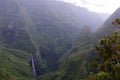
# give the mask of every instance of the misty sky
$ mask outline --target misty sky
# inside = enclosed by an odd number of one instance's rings
[[[109,14],[113,13],[116,9],[120,7],[120,0],[61,0],[67,2],[74,4],[78,6],[84,7],[91,11],[93,11],[103,13],[109,13]]]

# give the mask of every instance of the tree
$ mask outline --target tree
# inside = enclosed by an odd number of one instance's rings
[[[95,46],[97,53],[98,57],[95,62],[92,63],[92,67],[93,66],[97,67],[99,71],[97,71],[99,72],[95,74],[91,74],[86,78],[82,80],[120,80],[120,29],[119,31],[120,23],[120,18],[118,18],[111,23],[116,27],[117,27],[117,30],[116,28],[112,35],[106,36],[104,37],[100,40],[98,45],[96,46]]]
[[[113,79],[118,80],[120,80],[119,73],[120,75],[120,29],[119,31],[120,24],[120,20],[118,17],[116,20],[112,22],[113,25],[119,28],[115,29],[114,33],[112,35],[104,37],[99,41],[99,45],[97,47],[96,45],[96,50],[98,54],[97,65],[100,71],[104,72],[110,75],[112,79],[113,80]]]

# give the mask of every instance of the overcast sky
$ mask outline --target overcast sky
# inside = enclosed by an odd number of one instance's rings
[[[120,0],[61,0],[63,1],[71,3],[78,6],[84,7],[91,11],[103,13],[109,13],[109,14],[113,13],[116,9],[120,7]]]

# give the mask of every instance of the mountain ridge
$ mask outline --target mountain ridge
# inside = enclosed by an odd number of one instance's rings
[[[7,1],[2,1],[0,7],[0,30],[1,44],[3,44],[13,49],[14,49],[18,50],[17,54],[19,54],[19,50],[25,51],[29,54],[33,53],[33,57],[35,60],[35,65],[37,70],[37,76],[52,72],[58,69],[60,65],[59,61],[60,57],[66,53],[72,46],[72,44],[76,38],[77,38],[81,30],[84,25],[97,26],[101,24],[102,22],[98,15],[95,13],[87,11],[85,8],[80,8],[63,2],[59,2],[47,0],[40,0],[42,1],[34,0],[20,0],[22,1],[14,0],[5,0]],[[84,48],[86,46],[83,46],[83,50]],[[19,57],[20,55],[16,56]],[[31,66],[27,67],[30,68],[30,67]],[[96,19],[98,20],[93,20]]]

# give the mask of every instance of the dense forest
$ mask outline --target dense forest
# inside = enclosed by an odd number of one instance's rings
[[[0,2],[0,80],[120,80],[120,51],[120,29],[119,31],[120,23],[120,9],[117,9],[106,21],[100,18],[106,16],[108,14],[102,14],[89,11],[85,8],[76,6],[62,1],[50,0],[19,0],[21,1],[15,0],[5,0]]]

